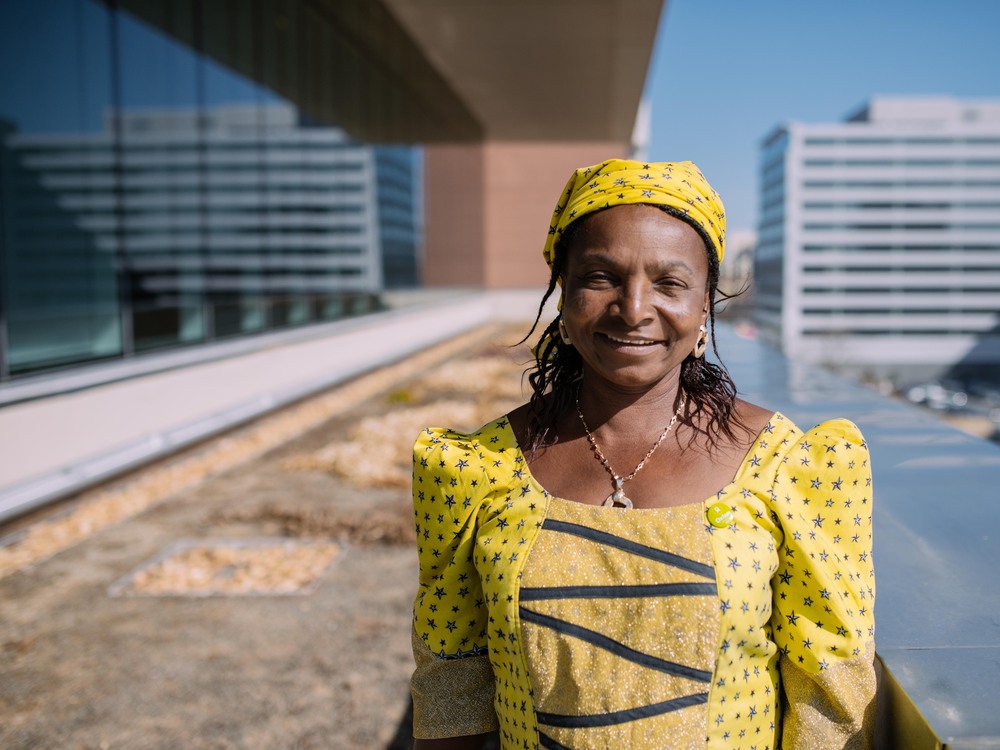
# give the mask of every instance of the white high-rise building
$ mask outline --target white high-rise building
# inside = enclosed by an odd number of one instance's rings
[[[759,240],[755,261],[755,290],[758,323],[763,337],[776,343],[795,360],[832,365],[863,373],[906,380],[1000,366],[1000,100],[960,100],[944,97],[921,98],[877,97],[842,123],[820,124],[789,123],[778,128],[763,140]]]

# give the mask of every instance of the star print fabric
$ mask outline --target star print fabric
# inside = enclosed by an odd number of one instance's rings
[[[487,658],[493,670],[493,694],[484,694],[479,711],[468,713],[461,721],[471,729],[460,734],[475,734],[498,725],[504,748],[536,747],[538,741],[529,681],[520,642],[517,594],[519,573],[532,542],[541,527],[548,497],[532,479],[506,419],[499,419],[471,435],[436,429],[425,430],[415,443],[413,490],[420,574],[420,583],[414,609],[414,639],[440,659]],[[414,691],[414,736],[429,738],[460,736],[431,721],[433,715],[445,710],[455,691],[445,669],[438,670],[439,695],[431,698],[425,655],[415,657],[419,665],[410,684],[424,685],[422,704]]]
[[[624,512],[553,498],[534,480],[505,418],[470,435],[429,428],[414,448],[414,502],[421,570],[413,624],[416,669],[413,679],[415,736],[431,738],[480,733],[498,726],[503,748],[697,747],[764,750],[868,746],[874,701],[870,471],[867,447],[855,425],[843,420],[828,421],[804,434],[777,413],[756,439],[733,481],[702,504]],[[707,509],[722,502],[733,510],[722,528],[707,521]]]
[[[569,179],[554,212],[543,254],[547,264],[552,267],[557,240],[570,224],[588,214],[611,206],[643,204],[664,206],[697,228],[715,251],[721,263],[724,255],[726,219],[722,200],[693,162],[646,162],[612,159],[593,166],[580,168]]]
[[[780,466],[774,482],[776,509],[786,530],[776,578],[774,639],[781,652],[780,668],[788,706],[784,721],[784,748],[867,747],[864,720],[871,724],[875,692],[873,611],[875,583],[872,555],[871,480],[868,451],[855,426],[843,419],[826,423],[802,437]]]

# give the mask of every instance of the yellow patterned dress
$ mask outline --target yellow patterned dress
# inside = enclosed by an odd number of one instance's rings
[[[871,480],[868,449],[857,427],[844,419],[826,422],[803,434],[786,418],[776,413],[758,436],[732,482],[705,502],[667,508],[624,510],[586,505],[551,496],[533,479],[507,419],[496,420],[472,434],[428,428],[414,445],[414,500],[421,578],[414,608],[414,735],[425,739],[475,734],[498,729],[504,750],[547,748],[724,748],[728,750],[865,747],[874,709],[874,578],[871,555]]]

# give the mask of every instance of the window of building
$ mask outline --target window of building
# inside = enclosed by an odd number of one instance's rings
[[[129,356],[376,310],[390,255],[394,286],[415,285],[420,201],[414,198],[417,163],[410,147],[379,148],[352,140],[332,116],[343,96],[371,108],[363,116],[391,116],[393,87],[371,87],[372,68],[337,27],[339,12],[321,13],[301,0],[284,3],[283,43],[278,43],[263,14],[229,4],[172,0],[104,2],[97,0],[41,0],[0,3],[0,67],[20,73],[0,78],[0,226],[0,381],[56,367]]]

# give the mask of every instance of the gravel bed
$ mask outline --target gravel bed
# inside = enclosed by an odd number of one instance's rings
[[[108,590],[111,595],[191,596],[284,595],[311,593],[320,577],[328,568],[340,551],[339,545],[321,540],[305,542],[282,539],[252,540],[182,540],[142,568],[116,583]]]

